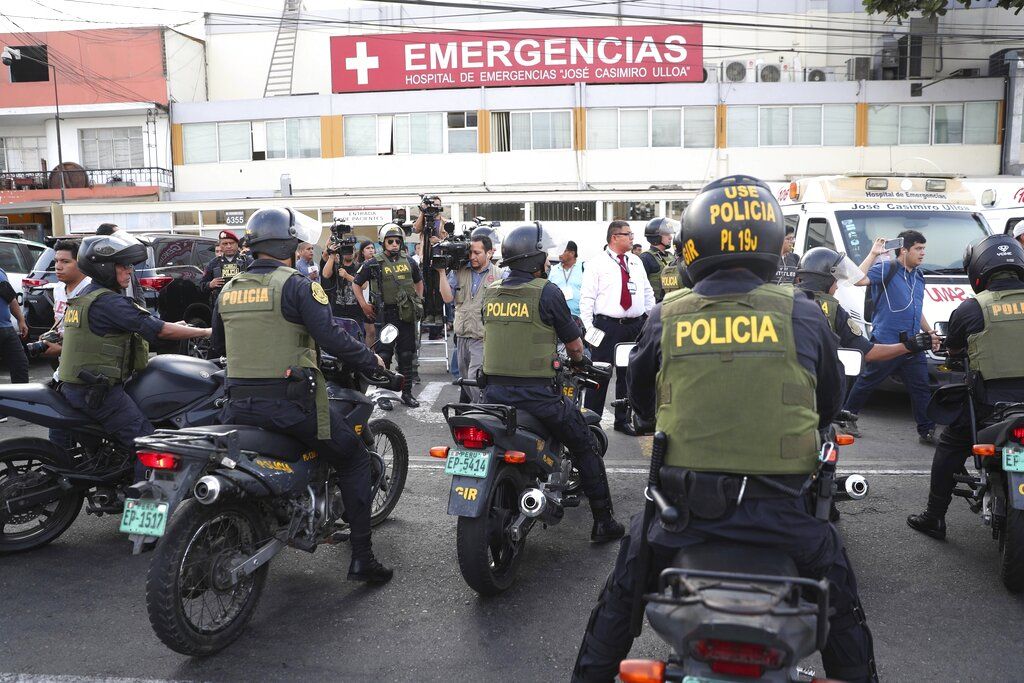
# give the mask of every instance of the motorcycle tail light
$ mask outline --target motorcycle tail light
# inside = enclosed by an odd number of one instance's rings
[[[511,464],[521,464],[525,463],[527,459],[525,453],[520,451],[514,451],[510,450],[505,452],[504,457],[504,462]]]
[[[973,455],[984,457],[990,457],[996,455],[996,448],[994,444],[973,444],[972,451]]]
[[[143,466],[149,469],[160,470],[173,470],[177,468],[178,464],[178,457],[171,453],[143,451],[139,451],[137,454],[138,459]]]
[[[140,285],[144,288],[156,291],[160,290],[171,282],[172,282],[173,278],[169,276],[153,276],[139,278]]]
[[[449,452],[449,448],[446,446],[439,446],[435,447],[431,447],[429,450],[429,455],[434,458],[444,459],[448,457]]]
[[[1018,443],[1024,444],[1024,426],[1016,426],[1011,431],[1011,438]]]
[[[478,427],[468,426],[462,427],[454,427],[454,440],[465,448],[478,449],[489,447],[493,442],[492,436],[486,431]]]
[[[855,442],[855,438],[853,436],[846,434],[837,434],[834,441],[835,444],[841,446],[846,446],[851,445]]]
[[[665,663],[661,661],[651,660],[625,660],[620,663],[619,672],[619,678],[625,683],[664,683]]]
[[[757,644],[708,639],[698,641],[691,647],[695,658],[709,663],[714,673],[745,677],[761,677],[765,669],[778,669],[782,664],[785,655],[780,650]]]

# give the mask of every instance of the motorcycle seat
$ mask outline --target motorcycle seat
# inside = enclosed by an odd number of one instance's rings
[[[681,549],[675,557],[674,566],[678,568],[735,573],[756,574],[770,576],[793,577],[800,576],[795,563],[791,557],[778,549],[724,542],[715,542],[696,545]]]
[[[0,390],[0,415],[24,419],[43,426],[69,428],[87,426],[95,421],[71,406],[61,394],[47,384],[39,383],[28,383],[26,384],[4,384]]]
[[[545,439],[550,436],[550,432],[539,419],[527,412],[520,409],[517,412],[517,425]]]
[[[188,432],[202,432],[214,434],[223,434],[233,431],[238,432],[240,449],[256,452],[263,456],[286,462],[297,462],[302,460],[302,456],[311,449],[298,440],[290,436],[258,427],[247,425],[214,425],[190,428]]]

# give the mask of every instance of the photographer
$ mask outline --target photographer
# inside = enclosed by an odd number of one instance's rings
[[[484,333],[482,313],[484,292],[489,285],[500,278],[499,270],[491,261],[495,249],[487,228],[479,228],[472,234],[468,249],[468,259],[453,265],[447,277],[441,277],[448,264],[446,258],[434,258],[439,275],[440,295],[445,303],[455,303],[455,314],[454,329],[457,339],[457,354],[458,366],[463,377],[474,379],[483,365]],[[470,403],[479,402],[480,390],[475,387],[463,387]]]
[[[440,280],[430,263],[432,247],[450,238],[442,211],[442,205],[438,196],[421,195],[420,214],[414,223],[413,230],[421,236],[416,252],[424,270],[425,282],[424,306],[425,314],[423,321],[424,325],[439,326],[444,324],[443,306],[439,296]],[[441,338],[440,330],[432,329],[429,334],[431,339]]]
[[[321,261],[320,269],[322,285],[331,298],[333,316],[353,319],[362,323],[366,319],[351,287],[360,266],[355,261],[355,249],[356,239],[350,226],[337,222],[331,227],[331,235]]]

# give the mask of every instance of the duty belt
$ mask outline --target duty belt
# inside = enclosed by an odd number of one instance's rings
[[[595,320],[608,321],[615,324],[624,325],[631,324],[637,321],[642,321],[646,316],[640,316],[625,318],[617,318],[601,314],[597,314],[593,316]]]
[[[682,487],[687,477],[692,476],[698,480],[697,485],[700,486],[700,480],[721,480],[721,487],[727,498],[736,501],[739,497],[742,489],[744,499],[781,499],[798,497],[803,494],[803,487],[809,475],[800,475],[748,476],[729,473],[699,472],[678,467],[664,466],[660,472],[662,488],[670,497],[685,495]]]

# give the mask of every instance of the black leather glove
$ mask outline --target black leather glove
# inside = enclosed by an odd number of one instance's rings
[[[578,369],[585,368],[592,365],[593,363],[592,359],[585,354],[578,360],[570,360],[570,364],[573,368]]]
[[[908,337],[902,332],[900,340],[907,349],[912,353],[930,350],[932,347],[932,342],[930,334],[921,332],[912,337]]]

